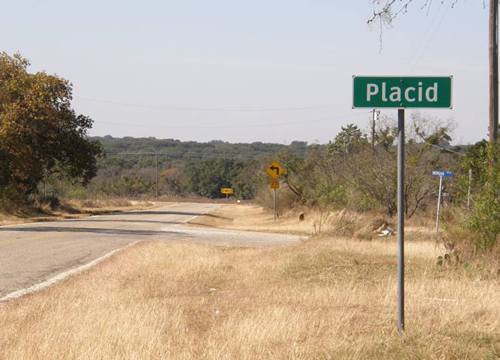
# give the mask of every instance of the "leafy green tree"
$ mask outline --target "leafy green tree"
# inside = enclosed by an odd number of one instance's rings
[[[475,187],[479,189],[487,182],[489,174],[489,164],[488,153],[489,145],[486,140],[482,140],[467,149],[466,156],[462,159],[461,164],[465,171],[472,170],[473,187]]]
[[[100,153],[100,147],[97,142],[89,141],[87,134],[92,125],[92,120],[85,116],[76,114],[71,107],[72,91],[71,85],[67,80],[42,72],[31,74],[27,70],[30,63],[19,55],[10,56],[5,53],[0,53],[0,184],[2,188],[9,187],[25,197],[35,192],[38,184],[44,177],[55,174],[86,184],[97,173],[96,158]]]
[[[255,192],[252,178],[246,170],[244,163],[229,159],[216,159],[199,162],[192,162],[186,166],[185,173],[189,180],[189,185],[190,191],[201,196],[212,198],[219,198],[224,197],[219,190],[223,187],[233,187],[236,191],[235,196],[243,198],[251,198]]]
[[[160,193],[164,194],[164,193],[168,194],[177,195],[183,194],[185,191],[185,183],[186,181],[184,173],[179,168],[175,167],[170,167],[162,172],[160,175],[160,179],[161,189]]]
[[[371,146],[362,132],[354,125],[343,127],[341,131],[329,145],[329,162],[318,162],[323,169],[323,176],[331,177],[327,182],[325,178],[317,183],[322,184],[324,189],[320,193],[329,194],[329,198],[341,204],[345,203],[352,208],[359,210],[369,209],[375,207],[384,208],[389,216],[395,215],[397,209],[396,196],[396,157],[395,138],[396,128],[394,122],[379,124],[375,137],[375,147]],[[439,124],[431,119],[423,119],[418,116],[412,116],[410,125],[413,130],[408,134],[406,150],[405,213],[408,217],[413,216],[417,210],[424,209],[434,192],[435,186],[430,175],[431,171],[443,164],[447,156],[427,142],[427,139],[440,139],[444,136],[448,137],[448,128]],[[321,179],[319,172],[316,178]]]
[[[262,166],[260,162],[255,160],[250,162],[241,163],[241,167],[238,167],[238,174],[236,174],[232,181],[233,186],[235,191],[235,197],[243,199],[253,199],[256,194],[257,188],[263,176],[262,171]]]
[[[466,170],[471,169],[473,176],[473,193],[475,193],[472,210],[468,216],[466,227],[471,230],[475,235],[473,242],[477,249],[486,250],[490,249],[497,244],[500,231],[500,165],[497,163],[491,166],[491,158],[498,158],[500,151],[500,144],[494,148],[489,142],[482,141],[469,148],[467,155],[462,161],[462,165]]]
[[[363,145],[368,144],[367,138],[357,126],[353,124],[349,124],[344,127],[341,127],[341,131],[337,135],[334,140],[334,141],[329,143],[328,147],[331,154],[350,153],[358,149]]]

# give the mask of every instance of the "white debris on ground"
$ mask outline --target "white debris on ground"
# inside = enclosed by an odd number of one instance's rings
[[[378,237],[385,237],[393,235],[396,232],[385,222],[383,222],[378,228],[374,230],[374,233],[377,234]]]

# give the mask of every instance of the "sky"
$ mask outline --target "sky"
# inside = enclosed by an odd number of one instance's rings
[[[220,140],[234,142],[266,142],[289,143],[295,140],[313,143],[325,143],[334,138],[342,126],[353,123],[364,129],[368,128],[371,116],[368,109],[352,109],[352,75],[453,75],[453,109],[421,111],[421,115],[455,122],[454,143],[473,143],[487,137],[488,111],[488,10],[483,0],[461,0],[452,8],[448,1],[433,0],[430,7],[421,7],[425,0],[415,0],[406,14],[400,16],[388,27],[366,24],[374,9],[370,0],[339,1],[335,0],[141,0],[19,0],[3,2],[0,17],[0,50],[9,53],[19,52],[31,62],[30,71],[46,71],[72,81],[74,93],[73,106],[77,112],[90,116],[95,122],[90,135],[100,135],[167,138],[201,141]],[[383,116],[396,117],[396,110],[381,111]]]

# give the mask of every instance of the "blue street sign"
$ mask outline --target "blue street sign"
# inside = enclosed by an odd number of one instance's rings
[[[432,172],[433,177],[434,176],[447,177],[452,177],[454,176],[453,172],[449,171],[436,171],[438,170]]]

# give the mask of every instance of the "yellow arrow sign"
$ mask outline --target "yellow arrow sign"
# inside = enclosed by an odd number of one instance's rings
[[[287,172],[285,168],[281,166],[281,164],[276,161],[273,161],[266,169],[267,174],[273,179],[277,179],[281,176],[286,174]]]

